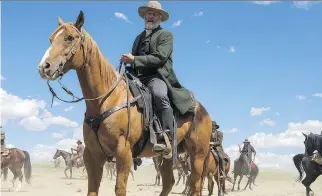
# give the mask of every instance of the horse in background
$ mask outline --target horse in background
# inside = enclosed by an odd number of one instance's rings
[[[84,163],[85,162],[81,162],[78,166],[77,162],[72,160],[73,155],[74,156],[76,156],[71,153],[63,150],[57,149],[55,155],[54,153],[53,159],[56,159],[60,157],[60,156],[64,159],[66,167],[64,171],[65,177],[71,179],[72,179],[72,168],[74,167],[78,168],[80,167],[84,167],[82,173],[86,169]],[[70,170],[70,177],[68,177],[66,171],[69,170]]]
[[[183,178],[183,184],[185,184],[186,176],[190,175],[189,174],[188,172],[184,170],[182,163],[180,162],[179,155],[176,164],[172,166],[172,169],[178,171],[178,179],[175,185],[177,186],[182,178]],[[154,166],[157,173],[156,176],[155,180],[155,184],[153,185],[157,185],[160,186],[160,180],[161,176],[160,169],[159,169],[162,162],[162,157],[158,156],[160,157],[153,157]]]
[[[13,174],[12,185],[15,191],[19,191],[21,188],[22,184],[23,176],[25,176],[25,181],[29,184],[31,184],[31,179],[32,169],[30,157],[29,153],[27,151],[16,148],[5,148],[1,150],[1,156],[0,160],[1,166],[1,170],[8,168]],[[17,178],[19,179],[17,187],[16,188],[15,182]],[[22,172],[22,167],[24,167],[24,175]]]
[[[249,184],[249,189],[252,190],[251,184],[252,186],[252,183],[255,187],[256,186],[255,181],[255,180],[257,177],[259,173],[259,169],[257,165],[256,165],[254,161],[252,161],[251,165],[251,169],[248,179],[247,183],[243,190],[247,190],[246,189]]]
[[[239,158],[234,161],[234,166],[233,170],[234,176],[234,180],[233,184],[232,191],[234,191],[236,181],[238,176],[239,176],[238,186],[238,190],[240,190],[240,183],[244,175],[249,175],[251,171],[251,167],[248,160],[247,153],[243,152],[242,152],[239,157]]]
[[[152,150],[153,144],[149,138],[149,131],[145,131],[144,116],[139,104],[144,93],[136,96],[130,90],[129,82],[135,84],[128,74],[121,75],[104,56],[94,40],[83,27],[85,19],[84,14],[81,10],[75,22],[65,22],[58,17],[58,26],[50,36],[50,46],[38,65],[38,70],[42,79],[46,80],[49,86],[49,81],[60,79],[71,70],[76,70],[78,78],[84,98],[72,101],[73,102],[84,100],[86,104],[86,110],[83,129],[84,140],[85,144],[84,159],[88,176],[87,195],[97,195],[99,191],[104,165],[108,156],[116,157],[117,177],[115,188],[116,196],[126,196],[128,178],[133,158],[155,157],[160,155]],[[205,160],[208,153],[212,127],[212,119],[203,105],[195,99],[191,91],[191,98],[196,103],[194,109],[186,115],[181,115],[176,109],[175,116],[177,128],[173,137],[177,144],[182,143],[183,149],[189,153],[191,160],[191,190],[188,195],[195,196],[201,195],[204,176]],[[160,196],[166,196],[171,192],[174,180],[173,170],[169,171],[173,164],[172,159],[166,159],[160,168],[163,183]],[[52,95],[58,97],[51,88]],[[173,150],[176,154],[176,145]]]
[[[299,173],[299,178],[295,181],[299,182],[302,181],[302,184],[306,187],[306,196],[310,196],[310,193],[313,192],[310,186],[322,173],[322,162],[321,158],[322,146],[322,135],[310,133],[308,135],[303,133],[305,139],[304,143],[305,147],[305,154],[298,154],[293,157],[293,162]],[[302,180],[303,176],[304,171],[306,175],[304,179]],[[315,153],[314,155],[314,151],[318,151]]]
[[[108,160],[105,164],[105,168],[107,172],[107,178],[110,174],[110,180],[112,180],[113,176],[117,177],[116,174],[116,168],[115,157],[113,157],[112,161],[108,162]],[[131,175],[134,182],[134,176],[133,171],[131,168],[130,173]]]

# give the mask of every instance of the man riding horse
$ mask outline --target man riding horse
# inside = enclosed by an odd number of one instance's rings
[[[121,62],[132,65],[126,69],[141,80],[141,82],[149,88],[152,94],[154,102],[154,110],[160,121],[162,127],[162,131],[166,133],[169,139],[172,140],[171,136],[174,131],[173,111],[172,104],[182,115],[190,112],[194,106],[194,102],[189,91],[181,86],[174,72],[172,63],[173,41],[173,34],[165,29],[161,28],[160,23],[168,20],[169,16],[168,12],[162,9],[161,4],[156,1],[150,1],[147,6],[141,6],[138,10],[139,15],[144,19],[144,31],[137,36],[133,44],[131,53],[123,54],[120,59]],[[162,133],[157,136],[157,143],[153,147],[153,152],[160,152],[164,157],[168,159],[172,158],[172,147],[164,145],[165,141]]]
[[[239,146],[239,152],[242,153],[246,153],[248,158],[249,163],[250,165],[253,159],[252,158],[252,153],[254,153],[254,160],[256,155],[256,150],[254,148],[250,143],[248,139],[245,139],[243,143],[244,143],[244,145],[242,149]]]
[[[222,132],[217,129],[219,129],[219,125],[214,121],[213,120],[212,127],[212,135],[210,143],[211,149],[215,151],[215,152],[218,156],[218,160],[220,168],[220,178],[226,178],[225,171],[224,167],[225,167],[224,153],[222,145],[223,138],[223,134]]]
[[[75,143],[77,143],[77,148],[75,149],[71,148],[72,155],[74,150],[75,151],[78,153],[76,155],[72,157],[73,162],[74,161],[76,161],[77,164],[75,165],[80,165],[83,161],[83,155],[85,147],[83,146],[81,141],[79,140]]]

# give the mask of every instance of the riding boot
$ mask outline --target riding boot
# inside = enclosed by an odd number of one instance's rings
[[[221,162],[220,166],[220,170],[221,176],[219,177],[225,179],[226,178],[225,169],[225,161],[223,157],[221,155],[220,159],[221,161],[219,162]]]
[[[162,128],[162,132],[165,132],[167,135],[171,143],[174,128],[173,115],[173,110],[170,106],[169,108],[166,108],[159,111],[159,117],[161,124]],[[155,152],[164,154],[163,158],[170,159],[172,156],[172,149],[170,144],[170,146],[166,146],[165,142],[166,142],[163,134],[158,136],[158,144],[155,144],[153,147],[153,151]]]

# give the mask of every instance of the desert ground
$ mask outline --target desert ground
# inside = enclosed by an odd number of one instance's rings
[[[60,167],[54,168],[53,164],[48,163],[44,164],[34,163],[33,166],[31,185],[28,185],[24,180],[20,192],[9,191],[9,184],[12,178],[12,174],[9,171],[8,180],[1,183],[1,196],[37,196],[44,195],[49,196],[86,195],[87,189],[87,185],[86,174],[85,176],[81,173],[81,169],[73,169],[73,179],[66,179],[63,172],[64,168],[64,163],[62,163]],[[296,172],[289,172],[273,169],[260,169],[260,172],[255,182],[256,186],[251,190],[239,191],[231,192],[232,184],[227,181],[226,186],[228,190],[228,195],[235,196],[305,196],[305,189],[302,184],[294,181],[298,175]],[[133,180],[131,174],[129,177],[127,193],[128,196],[142,196],[159,195],[162,186],[154,186],[156,172],[153,165],[148,164],[140,166],[137,171],[134,171],[134,176],[135,180]],[[115,177],[111,180],[107,175],[105,167],[99,195],[114,195]],[[320,176],[311,187],[317,196],[322,194],[322,179]],[[182,179],[178,186],[174,186],[170,195],[180,195],[184,187]],[[206,180],[203,191],[203,195],[208,195],[207,184],[207,180]],[[245,187],[246,181],[245,177],[241,183],[241,189]],[[177,171],[175,169],[174,173],[177,181]],[[217,190],[215,186],[214,195],[217,195]],[[230,171],[229,175],[233,176]]]

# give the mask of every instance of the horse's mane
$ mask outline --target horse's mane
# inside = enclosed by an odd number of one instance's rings
[[[82,32],[85,37],[85,49],[87,61],[89,63],[93,57],[96,57],[97,62],[95,63],[99,63],[100,72],[100,76],[102,80],[103,83],[109,85],[107,86],[112,86],[115,81],[117,80],[118,74],[118,73],[114,67],[108,60],[101,51],[98,46],[96,42],[88,32],[83,28],[82,27]],[[126,88],[126,84],[121,81],[119,85],[118,84],[118,88],[120,87],[125,89]]]
[[[314,149],[312,150],[316,150],[321,153],[322,151],[322,135],[318,134],[310,133],[307,138],[308,142],[308,146],[305,147],[309,147]]]

